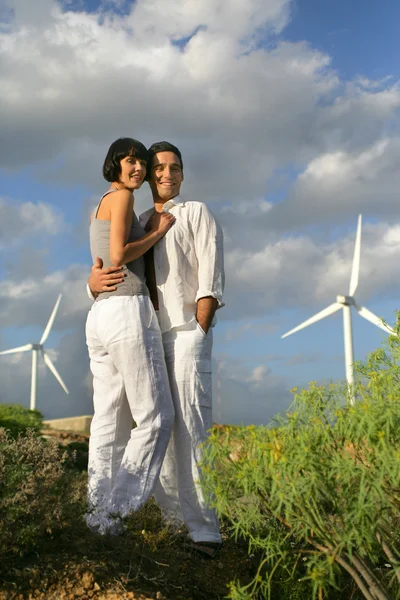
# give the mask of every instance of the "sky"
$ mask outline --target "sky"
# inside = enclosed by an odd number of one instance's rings
[[[400,223],[397,206],[400,177],[399,63],[400,41],[395,29],[400,17],[400,5],[394,0],[238,0],[63,0],[0,0],[0,268],[0,351],[39,340],[59,293],[64,296],[46,348],[70,391],[68,397],[42,363],[39,370],[38,407],[47,419],[92,413],[92,385],[85,341],[85,319],[91,304],[84,290],[91,264],[88,241],[88,216],[107,185],[101,177],[101,166],[110,143],[120,136],[134,136],[147,145],[165,139],[177,145],[183,153],[185,180],[181,190],[185,199],[205,201],[224,228],[226,279],[225,307],[219,311],[214,334],[214,420],[225,423],[264,424],[291,404],[293,387],[339,380],[344,377],[343,327],[340,313],[282,340],[281,335],[335,300],[336,295],[348,293],[358,214],[364,215],[358,301],[391,324],[399,307]],[[0,357],[0,402],[29,405],[31,363],[29,353]],[[353,314],[355,358],[361,360],[384,340],[384,333]],[[134,197],[137,214],[152,205],[147,183]],[[220,374],[220,407],[217,390],[218,362]]]

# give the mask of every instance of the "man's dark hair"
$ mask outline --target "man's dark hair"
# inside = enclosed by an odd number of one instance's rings
[[[177,147],[170,143],[166,141],[161,142],[157,142],[152,144],[148,150],[147,176],[147,178],[150,176],[152,163],[154,157],[157,153],[162,152],[171,152],[175,154],[179,158],[181,166],[183,172],[183,163],[182,156],[180,151]]]
[[[128,156],[130,156],[148,162],[149,158],[149,153],[143,144],[137,140],[132,138],[120,138],[111,144],[103,165],[103,176],[107,182],[118,182],[121,174],[121,168],[120,161]]]

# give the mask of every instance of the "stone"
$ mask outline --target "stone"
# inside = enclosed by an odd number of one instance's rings
[[[83,573],[82,578],[82,584],[84,589],[86,590],[93,589],[94,579],[93,573],[87,571]]]

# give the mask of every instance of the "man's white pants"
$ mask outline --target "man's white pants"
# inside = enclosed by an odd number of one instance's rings
[[[147,296],[121,296],[102,300],[93,304],[87,319],[86,332],[94,389],[94,409],[89,446],[88,487],[89,506],[95,510],[88,518],[88,524],[96,525],[96,517],[100,523],[107,513],[117,513],[124,516],[144,503],[152,495],[170,437],[174,414],[160,330],[152,303]],[[132,429],[133,418],[138,426]]]
[[[221,538],[218,519],[215,512],[207,503],[200,485],[201,471],[199,467],[203,454],[202,445],[207,438],[207,431],[212,427],[212,376],[211,372],[212,328],[206,335],[195,320],[188,324],[163,334],[163,341],[171,391],[175,409],[175,418],[170,441],[155,491],[155,498],[168,520],[184,521],[188,528],[190,537],[194,541],[220,542]]]

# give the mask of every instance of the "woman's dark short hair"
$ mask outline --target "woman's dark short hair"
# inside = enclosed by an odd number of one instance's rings
[[[180,151],[177,147],[170,143],[166,141],[158,142],[151,145],[148,151],[147,176],[149,178],[151,171],[152,162],[155,155],[160,152],[171,152],[175,154],[179,158],[181,166],[183,172],[183,165],[182,156]]]
[[[128,156],[131,156],[144,161],[148,162],[149,158],[149,153],[143,144],[137,140],[132,138],[120,138],[111,144],[103,165],[103,175],[106,181],[111,182],[118,182],[121,174],[121,168],[120,161]]]

